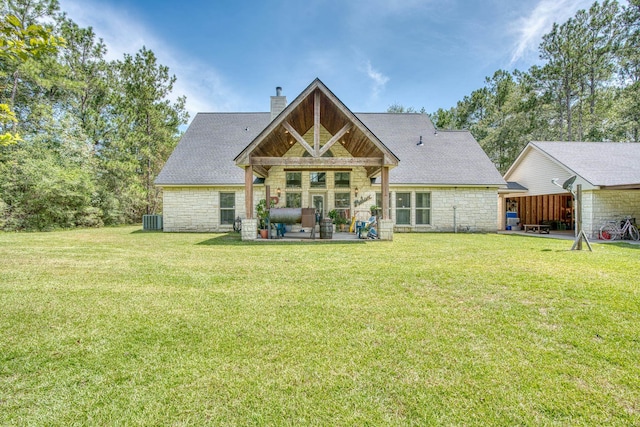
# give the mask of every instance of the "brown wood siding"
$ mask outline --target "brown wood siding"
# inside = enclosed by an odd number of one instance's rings
[[[571,204],[571,195],[540,195],[538,196],[515,197],[508,200],[517,202],[517,212],[521,224],[540,224],[547,221],[554,222],[562,222],[571,227],[573,219],[573,214]]]

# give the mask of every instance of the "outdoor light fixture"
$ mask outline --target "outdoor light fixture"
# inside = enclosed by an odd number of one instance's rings
[[[357,197],[359,192],[359,190],[357,186],[354,191],[355,193],[355,197]]]
[[[276,191],[276,193],[278,197],[278,199],[281,195],[281,189],[278,187]]]
[[[423,146],[424,145],[422,140],[422,136],[419,137],[419,142],[415,145],[419,146]]]

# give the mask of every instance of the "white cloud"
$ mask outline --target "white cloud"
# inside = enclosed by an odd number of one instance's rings
[[[574,15],[579,9],[588,8],[593,0],[540,0],[529,16],[523,17],[515,22],[514,31],[518,36],[511,57],[511,66],[521,59],[529,57],[535,54],[537,57],[537,50],[544,34],[551,30],[554,22],[561,24]]]
[[[367,75],[372,81],[373,85],[372,90],[372,97],[376,99],[379,94],[384,88],[389,79],[390,78],[386,76],[373,68],[370,61],[367,61],[365,70]]]
[[[61,10],[67,13],[69,17],[81,27],[92,27],[98,38],[102,38],[107,46],[108,50],[106,56],[107,60],[122,59],[123,53],[134,54],[144,45],[150,48],[158,43],[151,34],[123,10],[116,11],[109,6],[103,4],[99,5],[80,0],[60,0]]]
[[[102,38],[107,48],[106,60],[121,60],[124,54],[134,55],[144,46],[153,51],[161,65],[169,66],[169,72],[177,77],[173,92],[175,97],[186,95],[186,107],[191,119],[198,112],[225,111],[237,109],[241,99],[229,89],[216,70],[194,58],[185,58],[171,49],[167,41],[159,38],[141,24],[142,20],[130,15],[126,10],[120,9],[116,10],[104,4],[90,3],[86,0],[60,0],[61,10],[65,11],[72,20],[82,27],[92,27],[98,38]]]

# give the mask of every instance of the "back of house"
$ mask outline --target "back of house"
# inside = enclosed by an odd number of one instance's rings
[[[378,207],[382,223],[388,232],[451,232],[454,228],[477,232],[495,232],[498,228],[498,189],[506,186],[504,179],[469,132],[436,130],[427,114],[353,113],[317,78],[288,105],[279,88],[271,99],[271,111],[262,113],[198,113],[155,181],[163,190],[164,231],[230,231],[236,219],[255,220],[258,202],[266,197],[268,188],[272,207],[313,208],[322,218],[334,210],[343,217],[364,221],[369,218],[371,206]],[[255,228],[255,222],[244,223]]]

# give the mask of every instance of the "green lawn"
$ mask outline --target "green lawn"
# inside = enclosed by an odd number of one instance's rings
[[[621,244],[594,245],[594,252],[569,250],[573,242],[522,236],[453,234],[395,234],[393,242],[329,243],[241,243],[236,235],[146,233],[135,227],[43,233],[0,234],[0,425],[534,425],[640,425],[640,247]]]

